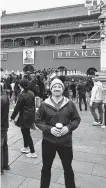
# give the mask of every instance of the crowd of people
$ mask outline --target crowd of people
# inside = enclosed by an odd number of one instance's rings
[[[21,150],[21,152],[26,154],[26,157],[36,158],[37,156],[34,146],[32,136],[31,138],[30,130],[37,127],[43,132],[42,147],[42,159],[43,165],[41,173],[41,181],[40,188],[49,188],[51,176],[51,169],[53,161],[57,151],[60,158],[63,166],[64,172],[65,184],[66,188],[76,188],[75,183],[74,177],[74,173],[72,167],[73,152],[72,147],[72,132],[79,126],[81,119],[78,111],[76,107],[76,103],[78,102],[79,110],[82,111],[84,105],[84,109],[87,113],[89,107],[94,120],[93,125],[95,126],[99,125],[99,126],[103,127],[103,101],[106,96],[106,89],[103,85],[99,80],[98,77],[94,77],[94,79],[88,78],[86,81],[80,78],[77,83],[72,77],[70,84],[66,82],[65,76],[61,75],[57,76],[57,72],[54,76],[51,76],[53,72],[48,72],[45,70],[42,71],[31,73],[27,72],[24,76],[20,75],[12,74],[5,78],[1,78],[1,143],[1,173],[3,174],[4,170],[9,170],[8,152],[7,135],[9,124],[9,103],[14,103],[14,109],[10,117],[10,121],[14,121],[16,126],[20,127],[23,138],[24,147]],[[16,121],[14,120],[18,114],[18,118]],[[98,115],[96,109],[98,109]]]
[[[49,85],[51,80],[55,77],[57,77],[62,80],[62,81],[65,85],[65,88],[64,95],[68,97],[68,99],[70,94],[71,96],[73,101],[76,101],[76,97],[78,99],[79,96],[81,103],[82,99],[85,101],[83,97],[81,100],[80,94],[77,93],[81,93],[83,89],[86,94],[87,101],[90,96],[90,93],[92,89],[93,83],[92,79],[89,77],[85,80],[79,78],[79,82],[76,80],[72,78],[69,83],[66,80],[66,76],[64,75],[58,75],[59,71],[54,69],[44,69],[43,71],[39,70],[32,73],[29,72],[29,71],[25,74],[24,75],[20,74],[18,75],[13,72],[7,76],[2,77],[1,80],[1,84],[2,88],[8,90],[10,94],[10,99],[13,98],[13,102],[15,102],[16,104],[17,98],[18,96],[21,90],[20,91],[20,86],[19,84],[21,79],[25,78],[26,79],[30,82],[29,87],[29,88],[34,94],[34,95],[39,97],[43,99],[44,100],[49,94],[50,96]],[[81,88],[82,87],[80,90],[79,86],[79,84]],[[80,108],[81,110],[81,107]]]

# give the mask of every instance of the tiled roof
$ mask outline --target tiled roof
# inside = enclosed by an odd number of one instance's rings
[[[5,14],[5,15],[1,17],[1,25],[10,24],[18,23],[31,22],[35,21],[36,22],[45,20],[45,21],[47,20],[60,19],[73,17],[84,16],[88,15],[87,8],[83,5],[85,4],[81,4],[77,5],[67,6],[62,7],[54,8],[39,10],[24,12],[8,14]]]

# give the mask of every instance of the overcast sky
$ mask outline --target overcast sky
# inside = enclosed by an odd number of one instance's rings
[[[70,5],[77,4],[85,3],[85,0],[1,0],[1,10],[0,15],[2,11],[2,10],[6,10],[6,13],[24,12],[25,11],[36,10],[49,8],[56,7],[66,6]]]

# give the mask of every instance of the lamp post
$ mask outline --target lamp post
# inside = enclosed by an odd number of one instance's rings
[[[95,74],[99,76],[99,80],[103,83],[105,92],[104,103],[104,125],[100,127],[105,128],[106,128],[106,0],[100,0],[100,3],[94,10],[92,9],[94,0],[90,0],[92,1],[88,0],[91,2],[90,8],[88,5],[88,14],[92,14],[96,12],[98,12],[102,15],[99,16],[100,28],[100,52],[101,50],[100,59],[100,72],[96,72]],[[86,1],[88,2],[87,0]]]
[[[106,7],[104,7],[103,9],[102,7],[100,18],[99,16],[100,24],[100,31],[101,43],[101,47],[100,45],[101,49],[101,60],[100,58],[101,62],[100,60],[101,71],[106,72]]]
[[[101,14],[99,18],[100,24],[100,33],[101,43],[100,47],[101,51],[100,62],[100,70],[99,75],[98,73],[100,79],[106,87],[106,4],[104,7],[100,7],[101,9]],[[105,92],[104,107],[104,126],[102,126],[102,128],[106,128],[106,92]]]

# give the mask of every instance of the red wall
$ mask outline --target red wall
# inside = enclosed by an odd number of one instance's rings
[[[86,72],[88,68],[93,67],[97,69],[98,72],[100,69],[100,59],[99,57],[95,58],[83,58],[65,59],[53,59],[53,53],[54,49],[40,48],[40,47],[36,49],[35,48],[34,58],[35,62],[34,64],[34,68],[41,68],[39,69],[48,68],[57,68],[61,66],[65,66],[67,68],[72,69],[76,69],[83,72]],[[1,61],[1,67],[5,70],[11,71],[12,70],[16,71],[18,70],[22,71],[22,70],[25,65],[23,65],[23,49],[21,48],[16,48],[14,49],[3,49],[2,52],[6,52],[7,54],[7,61]],[[62,48],[61,49],[62,51]]]

